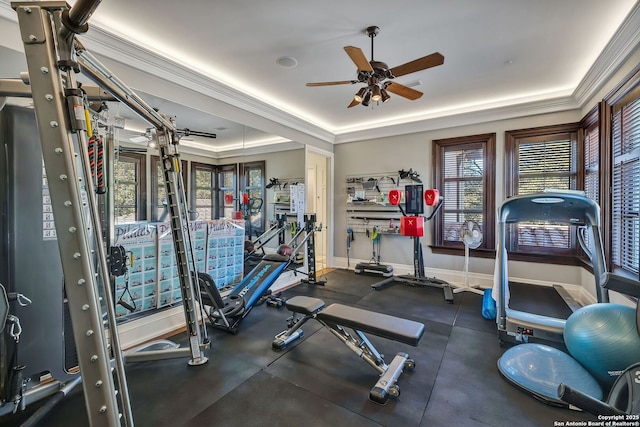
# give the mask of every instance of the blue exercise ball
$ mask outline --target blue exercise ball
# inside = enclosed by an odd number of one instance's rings
[[[598,400],[602,400],[603,394],[601,387],[591,374],[571,356],[553,347],[535,343],[526,343],[509,348],[498,361],[498,368],[503,377],[514,385],[545,403],[556,406],[569,406],[559,398],[557,393],[558,387],[561,383],[569,386],[573,389],[580,391]]]
[[[632,364],[640,361],[640,339],[636,324],[636,313],[634,308],[612,303],[600,303],[583,307],[574,312],[566,321],[564,333],[565,344],[571,355],[583,365],[600,383],[606,389],[610,388],[621,373]]]

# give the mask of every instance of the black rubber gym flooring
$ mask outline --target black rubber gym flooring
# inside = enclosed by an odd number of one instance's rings
[[[285,292],[284,296],[306,295],[321,298],[328,304],[338,302],[411,319],[425,324],[426,332],[417,348],[372,336],[368,336],[389,363],[397,352],[407,352],[416,362],[416,371],[403,373],[398,381],[402,395],[382,406],[368,400],[369,391],[377,381],[377,373],[317,322],[311,320],[304,328],[304,337],[280,352],[271,349],[274,335],[286,328],[287,311],[263,305],[256,307],[242,323],[237,336],[209,328],[212,348],[206,352],[210,362],[200,367],[189,367],[184,359],[164,360],[127,365],[127,376],[135,425],[140,426],[294,426],[298,427],[323,426],[339,427],[350,426],[554,426],[556,422],[596,420],[592,415],[548,406],[519,391],[500,376],[496,364],[504,349],[499,347],[494,323],[481,317],[481,296],[471,293],[456,294],[454,304],[446,304],[441,289],[414,287],[397,283],[377,292],[369,286],[381,279],[375,276],[355,275],[352,271],[336,270],[326,274],[326,286],[300,285]],[[41,425],[49,427],[88,426],[81,387],[78,387],[65,401],[55,408]],[[32,405],[26,412],[13,416],[0,418],[0,425],[20,425],[38,405]],[[184,336],[173,337],[177,342],[184,341]]]

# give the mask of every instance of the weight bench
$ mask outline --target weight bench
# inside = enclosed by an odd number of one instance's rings
[[[296,296],[286,301],[287,308],[293,312],[301,314],[302,318],[295,319],[295,314],[288,319],[288,329],[278,334],[272,344],[273,349],[282,350],[290,343],[303,336],[302,325],[311,319],[315,319],[327,328],[361,358],[379,372],[380,376],[377,382],[370,392],[369,398],[376,403],[385,404],[389,397],[399,397],[400,389],[397,383],[398,378],[405,368],[413,370],[416,362],[405,353],[399,352],[388,366],[384,360],[384,356],[379,353],[364,334],[368,333],[414,346],[418,344],[425,330],[424,324],[410,320],[340,304],[332,304],[325,308],[325,302],[319,299],[303,296]],[[352,329],[354,334],[347,333],[346,327]]]

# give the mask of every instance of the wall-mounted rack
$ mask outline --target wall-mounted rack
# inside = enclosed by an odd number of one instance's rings
[[[355,233],[369,233],[375,226],[379,234],[399,234],[399,223],[401,214],[397,206],[388,203],[388,194],[390,190],[397,189],[404,190],[405,184],[406,186],[417,182],[404,172],[401,177],[400,171],[357,175],[350,175],[346,177],[347,212],[347,227]],[[418,174],[413,174],[415,179]]]

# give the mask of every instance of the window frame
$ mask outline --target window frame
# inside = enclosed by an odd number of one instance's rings
[[[603,193],[602,186],[602,176],[604,169],[602,159],[602,137],[601,104],[597,103],[583,118],[580,122],[580,127],[578,135],[579,149],[581,153],[581,160],[583,168],[580,172],[579,180],[587,196],[600,205]],[[596,191],[595,198],[588,192],[587,185],[587,180],[590,173],[589,168],[593,168],[594,164],[597,169],[595,172],[591,172],[597,181],[594,191]],[[588,164],[589,152],[587,145],[587,138],[591,139],[596,133],[595,148],[591,154],[597,157],[593,162]],[[588,255],[580,248],[578,248],[578,256],[584,267],[591,271],[592,269]],[[603,216],[603,212],[601,208],[600,215],[601,227],[600,231],[602,240],[604,241]],[[587,234],[586,242],[589,244],[589,238]]]
[[[604,233],[606,237],[603,242],[605,246],[605,253],[609,270],[621,275],[630,277],[636,280],[640,279],[640,271],[636,274],[622,267],[615,264],[613,255],[616,238],[614,234],[614,217],[613,190],[614,160],[613,119],[615,113],[623,106],[640,97],[640,65],[637,65],[611,92],[604,97],[601,108],[603,140],[601,142],[604,159],[602,163],[606,166],[607,174],[601,174],[601,185],[602,193],[608,196],[603,198],[601,209],[603,213],[603,223],[602,228],[607,231]]]
[[[190,173],[191,175],[191,210],[197,213],[197,219],[202,220],[216,219],[218,200],[218,180],[217,167],[210,164],[192,161]],[[210,189],[211,203],[209,207],[211,211],[211,214],[209,218],[201,218],[198,211],[200,207],[198,204],[198,190]],[[198,171],[202,171],[209,172],[211,177],[211,187],[198,187],[198,184],[196,175]]]
[[[134,206],[135,218],[133,221],[144,221],[147,217],[147,212],[146,208],[147,204],[146,181],[147,177],[146,168],[146,155],[139,153],[121,151],[116,154],[115,163],[122,162],[133,163],[136,167],[136,180],[132,183],[128,183],[124,185],[132,185],[135,189],[135,201],[136,205]],[[120,224],[129,222],[130,221],[119,222],[117,212],[120,205],[117,205],[117,194],[119,182],[116,178],[114,170],[114,175],[113,182],[114,186],[113,211],[113,218],[114,224]]]
[[[265,161],[254,161],[252,162],[239,163],[238,167],[241,172],[239,175],[241,178],[240,186],[243,192],[249,194],[254,191],[258,190],[262,201],[260,208],[260,216],[261,216],[259,229],[254,230],[258,232],[265,230],[265,199],[266,195],[265,182],[265,170],[266,166]],[[249,174],[252,169],[260,169],[260,185],[250,185],[250,179]]]
[[[150,156],[150,171],[149,176],[151,181],[151,185],[150,192],[151,190],[150,209],[150,217],[152,222],[160,222],[161,215],[159,213],[160,204],[158,203],[159,191],[158,192],[159,187],[165,188],[164,178],[160,179],[157,174],[158,168],[162,168],[160,163],[161,159],[159,155],[152,154]],[[181,160],[181,170],[183,182],[185,189],[185,194],[188,198],[187,185],[187,160]],[[162,221],[167,221],[170,219],[166,218]]]
[[[516,130],[505,131],[505,198],[518,195],[519,181],[519,144],[541,142],[548,140],[562,139],[568,136],[569,140],[575,145],[575,156],[572,160],[574,171],[569,171],[568,175],[573,183],[573,190],[584,190],[584,166],[583,141],[579,140],[580,122],[575,122]],[[518,246],[517,233],[512,233],[509,228],[508,232],[507,247],[510,259],[523,261],[547,263],[565,265],[581,265],[582,261],[578,257],[578,243],[574,232],[569,235],[569,248],[565,249],[536,246],[530,249],[526,246]]]
[[[495,232],[496,210],[495,202],[496,156],[496,133],[483,134],[432,140],[434,171],[433,181],[435,187],[444,190],[446,178],[444,172],[443,156],[446,151],[454,149],[468,149],[481,147],[483,151],[483,182],[484,202],[482,208],[483,223],[481,227],[483,234],[482,242],[479,248],[470,251],[471,256],[486,257],[493,257],[495,252]],[[434,253],[458,255],[464,251],[464,244],[460,241],[456,242],[444,239],[444,217],[443,212],[439,212],[433,219],[434,223],[434,238],[431,248]]]
[[[239,195],[238,186],[238,164],[219,165],[217,169],[216,178],[218,184],[217,207],[216,218],[225,218],[225,210],[230,209],[230,214],[226,218],[232,218],[231,212],[238,211],[238,193]],[[231,186],[227,187],[223,185],[223,181],[220,175],[231,172],[233,182]],[[224,198],[226,191],[233,195],[233,200],[231,204],[226,204]]]

